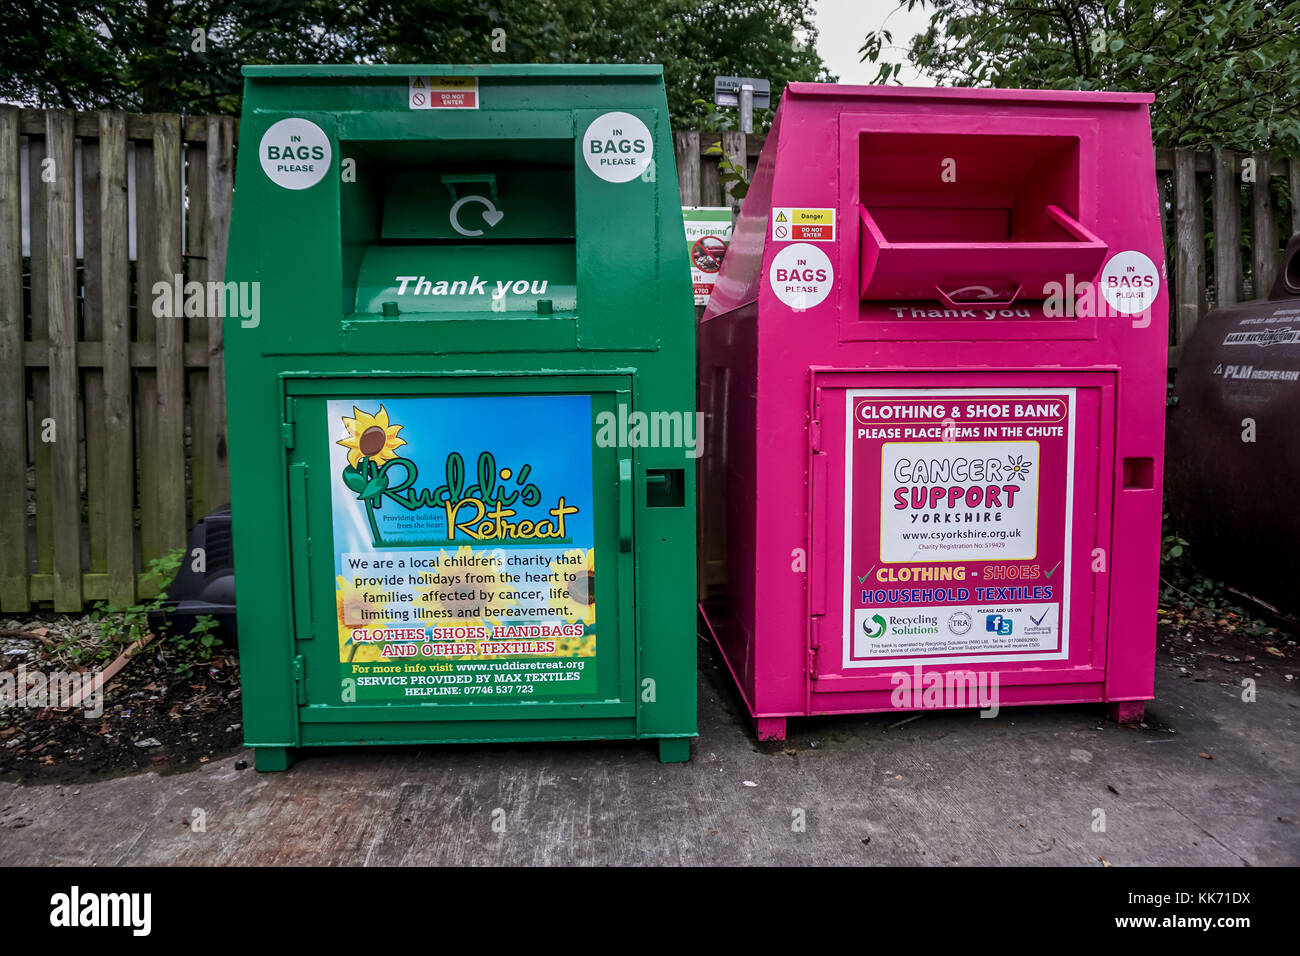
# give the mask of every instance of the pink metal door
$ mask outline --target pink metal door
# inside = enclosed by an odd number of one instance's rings
[[[814,370],[812,377],[810,449],[809,713],[908,708],[895,695],[900,673],[951,676],[956,672],[993,678],[1000,704],[1101,700],[1106,663],[1107,593],[1114,458],[1114,376],[1112,372],[877,372]]]

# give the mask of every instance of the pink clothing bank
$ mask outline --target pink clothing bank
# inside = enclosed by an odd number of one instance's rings
[[[791,716],[914,709],[1103,702],[1121,722],[1140,719],[1153,690],[1168,306],[1146,94],[836,86],[793,82],[785,91],[700,329],[700,399],[708,427],[700,474],[702,611],[763,739],[781,739]]]

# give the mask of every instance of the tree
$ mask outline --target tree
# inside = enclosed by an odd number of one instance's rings
[[[0,6],[0,34],[6,38],[0,50],[0,97],[24,104],[83,109],[111,108],[148,112],[235,112],[242,87],[239,66],[248,62],[325,62],[347,58],[360,8],[312,0],[192,0],[183,4],[164,0],[106,0],[97,4],[70,0],[13,0]]]
[[[738,3],[725,0],[661,0],[653,4],[642,0],[601,0],[593,5],[595,15],[576,35],[571,62],[661,62],[664,66],[669,108],[675,127],[699,128],[712,109],[696,101],[713,102],[713,77],[721,75],[753,76],[770,80],[774,106],[788,81],[832,81],[815,49],[816,31],[811,18],[811,0],[752,0]],[[757,111],[755,117],[756,128],[764,128],[770,121],[771,111]],[[576,0],[574,23],[582,16],[577,10],[593,10],[592,0]]]
[[[547,63],[663,63],[673,123],[694,126],[706,112],[695,100],[712,98],[712,78],[719,74],[755,75],[772,80],[774,98],[789,80],[831,79],[815,50],[810,0],[344,0],[189,0],[183,4],[165,0],[14,0],[0,6],[0,98],[25,104],[83,109],[111,108],[150,112],[237,112],[242,88],[239,66],[249,63]]]
[[[898,7],[910,10],[921,4],[934,10],[928,30],[911,38],[907,53],[910,63],[943,84],[977,86],[1144,91],[1157,94],[1151,111],[1155,145],[1246,150],[1274,148],[1300,156],[1300,2],[1279,0],[916,0],[899,0]],[[877,82],[897,80],[900,65],[879,62],[893,36],[884,29],[867,33],[861,59],[880,64]]]

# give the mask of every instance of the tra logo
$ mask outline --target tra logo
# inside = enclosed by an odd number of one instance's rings
[[[1013,631],[1013,622],[1011,619],[999,614],[991,614],[986,616],[986,631],[995,633],[1002,636],[1012,635]]]
[[[972,620],[970,615],[963,611],[957,611],[950,615],[947,621],[947,625],[949,632],[957,636],[962,636],[969,632],[972,626]]]

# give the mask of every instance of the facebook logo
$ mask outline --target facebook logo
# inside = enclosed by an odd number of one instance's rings
[[[986,631],[992,632],[1004,636],[1013,634],[1013,624],[1012,620],[999,614],[986,615]]]

